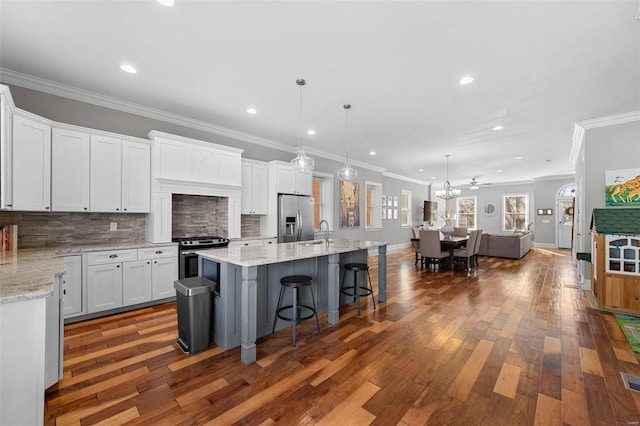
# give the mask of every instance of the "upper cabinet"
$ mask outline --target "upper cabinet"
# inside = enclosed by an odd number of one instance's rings
[[[24,211],[50,211],[51,189],[51,126],[43,121],[24,115],[15,113],[13,118],[12,163],[12,186],[13,198],[12,209]]]
[[[90,171],[91,193],[90,199],[91,211],[96,212],[124,212],[131,213],[150,212],[150,148],[148,142],[125,140],[105,136],[91,135]]]
[[[301,195],[311,195],[312,189],[312,172],[306,171],[294,170],[289,164],[281,162],[272,162],[275,168],[276,188],[277,193]]]
[[[7,86],[0,85],[0,209],[10,209],[13,207],[12,188],[12,163],[11,159],[12,137],[12,120],[13,116],[11,107],[13,103],[10,97],[10,93]]]
[[[263,215],[267,214],[268,192],[268,169],[266,163],[252,160],[242,160],[242,187],[241,214],[256,214]]]
[[[90,137],[89,133],[57,128],[53,127],[52,132],[51,200],[53,211],[76,212],[84,212],[89,211],[90,205]]]
[[[154,178],[167,179],[204,184],[210,184],[240,187],[241,183],[241,154],[242,150],[188,138],[153,131],[148,135],[153,141]]]

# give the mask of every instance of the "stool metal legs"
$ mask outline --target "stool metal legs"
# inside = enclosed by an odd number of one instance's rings
[[[348,296],[352,296],[357,306],[357,315],[359,316],[361,313],[360,299],[361,295],[367,296],[368,295],[372,295],[373,306],[376,310],[375,296],[374,298],[372,283],[368,269],[353,269],[353,287],[348,286],[344,288],[344,284],[345,276],[347,271],[346,268],[343,274],[341,286],[341,293]],[[367,289],[366,282],[364,287],[358,285],[357,276],[358,272],[364,272],[368,279],[369,286]],[[351,288],[354,292],[348,292]],[[365,291],[361,294],[361,290]]]
[[[294,291],[292,305],[282,306],[283,299],[286,285],[282,285],[280,291],[278,302],[275,313],[272,330],[272,334],[274,334],[277,320],[279,318],[291,321],[292,325],[292,342],[291,346],[295,347],[297,340],[297,323],[315,316],[318,334],[321,334],[320,326],[317,311],[317,306],[312,286],[306,286],[310,289],[313,305],[312,307],[299,303],[299,287],[291,287]],[[290,308],[293,310],[290,318],[286,316],[281,312]],[[310,311],[310,315],[302,315],[300,311],[305,308]]]

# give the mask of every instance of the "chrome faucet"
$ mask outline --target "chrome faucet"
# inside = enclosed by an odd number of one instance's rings
[[[329,225],[327,221],[323,219],[323,220],[320,221],[318,230],[322,231],[322,225],[324,224],[326,225],[326,229],[324,232],[324,237],[325,243],[328,247],[329,243]]]

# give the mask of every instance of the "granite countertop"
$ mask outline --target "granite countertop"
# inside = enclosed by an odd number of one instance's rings
[[[254,236],[250,237],[250,236],[238,238],[230,238],[229,241],[241,241],[256,240],[260,240],[276,238],[278,237],[274,235],[261,235],[259,236]]]
[[[317,257],[379,247],[387,244],[383,242],[339,239],[331,239],[329,246],[325,244],[324,240],[316,240],[288,243],[284,243],[261,246],[247,246],[201,250],[195,252],[201,256],[213,260],[248,267],[291,261],[301,259]]]
[[[0,252],[0,303],[10,303],[46,297],[53,293],[53,286],[54,276],[65,272],[64,259],[56,256],[57,249],[20,249]]]
[[[53,293],[54,276],[65,272],[64,256],[73,255],[97,251],[123,249],[145,248],[177,245],[177,243],[152,243],[143,241],[138,242],[110,244],[71,246],[64,248],[50,248],[44,249],[40,248],[0,251],[0,304],[16,302],[46,297]]]

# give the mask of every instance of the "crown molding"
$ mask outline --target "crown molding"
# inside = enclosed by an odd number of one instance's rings
[[[585,131],[591,129],[621,124],[636,121],[640,121],[640,110],[630,112],[607,116],[580,121],[574,125],[574,131],[572,139],[572,146],[569,160],[575,165],[577,161],[581,147],[584,141]]]
[[[382,172],[382,173],[384,177],[395,178],[393,179],[401,180],[421,185],[427,186],[431,186],[431,183],[408,177],[389,172],[386,171]]]
[[[22,87],[82,102],[165,122],[221,136],[277,150],[295,154],[298,149],[297,145],[293,146],[213,124],[148,107],[92,92],[21,73],[0,67],[0,81],[4,83]],[[344,162],[343,156],[316,149],[305,147],[306,153],[338,162]],[[386,172],[385,168],[359,161],[350,160],[352,165],[381,173]],[[399,175],[393,175],[392,177],[422,184],[426,183]]]
[[[534,182],[542,181],[559,180],[564,180],[575,179],[575,174],[573,173],[571,174],[557,175],[553,175],[538,177],[533,179]]]

